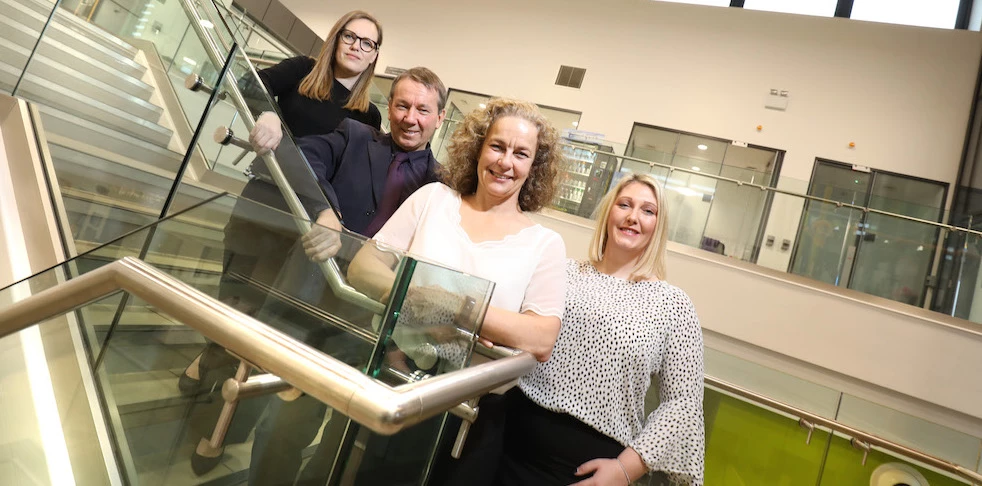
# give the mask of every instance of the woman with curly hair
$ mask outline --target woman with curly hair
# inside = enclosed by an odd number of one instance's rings
[[[488,102],[485,108],[469,114],[453,136],[449,148],[450,160],[442,169],[442,183],[435,183],[422,187],[409,197],[375,236],[376,240],[417,256],[495,282],[495,288],[479,334],[482,340],[528,351],[543,363],[549,358],[559,332],[565,292],[565,245],[558,234],[534,222],[527,213],[540,210],[553,197],[561,154],[558,133],[532,103],[497,98]],[[504,413],[501,396],[489,395],[481,400],[479,417],[472,428],[461,459],[437,467],[432,484],[475,484],[493,480],[501,447]],[[391,256],[370,249],[360,252],[349,266],[349,283],[372,297],[381,298],[388,294],[394,279]]]

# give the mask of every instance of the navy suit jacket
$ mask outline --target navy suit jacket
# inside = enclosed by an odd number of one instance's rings
[[[393,143],[391,135],[381,133],[373,128],[351,119],[345,119],[334,132],[324,135],[301,137],[297,142],[330,202],[340,213],[344,227],[361,235],[373,218],[382,198],[388,169],[392,159]],[[437,181],[436,171],[438,163],[427,146],[428,158],[426,174],[420,185],[403,193],[409,193],[428,183]],[[328,207],[321,205],[309,208],[313,217]]]

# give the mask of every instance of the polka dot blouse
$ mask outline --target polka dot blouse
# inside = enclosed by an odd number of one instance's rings
[[[650,470],[664,471],[676,483],[703,485],[705,439],[703,415],[703,346],[701,328],[691,301],[682,290],[665,282],[632,282],[600,273],[588,262],[568,260],[566,304],[561,331],[551,358],[521,379],[520,386],[529,398],[546,409],[571,415],[639,453]],[[653,375],[657,377],[661,402],[651,414],[644,416],[644,399]]]

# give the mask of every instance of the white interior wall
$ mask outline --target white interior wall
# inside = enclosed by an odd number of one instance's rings
[[[817,156],[953,183],[957,169],[982,49],[982,37],[976,32],[911,27],[838,19],[636,0],[606,2],[549,0],[449,3],[429,0],[408,3],[394,0],[324,3],[311,0],[283,0],[285,5],[322,37],[346,10],[358,8],[377,14],[385,29],[379,67],[425,65],[435,70],[449,86],[484,93],[521,97],[540,103],[584,112],[579,128],[604,133],[612,140],[626,141],[634,121],[750,142],[787,151],[782,175],[806,180]],[[582,90],[553,85],[560,63],[588,69]],[[762,105],[770,87],[790,91],[790,103],[786,112],[767,110]]]
[[[378,68],[424,65],[436,70],[448,86],[483,93],[524,98],[538,103],[584,112],[578,128],[606,134],[609,140],[626,142],[634,121],[752,143],[785,151],[781,187],[804,193],[816,156],[955,184],[982,48],[981,33],[642,0],[614,0],[610,2],[548,0],[451,3],[429,0],[414,1],[376,0],[324,4],[314,0],[282,0],[289,9],[323,37],[341,14],[356,7],[376,14],[385,28]],[[795,240],[802,202],[778,197],[765,233],[775,237],[777,245],[762,249],[759,264],[783,271],[788,267],[791,252],[779,249],[781,240]],[[588,69],[580,90],[553,85],[560,63]],[[783,112],[764,109],[764,99],[771,88],[790,91],[789,108]]]

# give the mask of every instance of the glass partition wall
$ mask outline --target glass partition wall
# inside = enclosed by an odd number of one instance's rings
[[[926,280],[935,264],[939,240],[942,236],[940,228],[928,225],[915,225],[906,220],[858,210],[835,207],[836,202],[874,209],[929,222],[940,222],[947,193],[947,184],[819,159],[816,163],[808,194],[830,202],[806,201],[790,272],[916,306],[922,306],[929,297]],[[858,254],[861,245],[865,254]]]
[[[618,166],[617,173],[634,172],[649,173],[664,183],[671,213],[669,235],[670,240],[748,261],[755,261],[763,238],[762,231],[770,201],[769,194],[753,187],[744,187],[742,183],[771,187],[776,183],[784,153],[779,150],[745,144],[636,123],[626,147],[624,157]],[[620,177],[615,175],[613,185]]]

